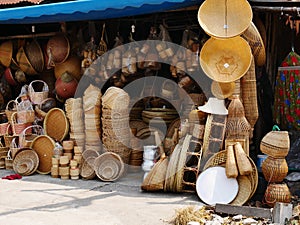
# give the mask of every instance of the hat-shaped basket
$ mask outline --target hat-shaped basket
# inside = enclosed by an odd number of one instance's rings
[[[242,77],[248,70],[251,64],[252,55],[250,47],[246,40],[238,36],[231,38],[225,39],[221,39],[211,38],[205,42],[200,52],[200,64],[203,70],[208,77],[218,82],[232,82]]]
[[[26,45],[25,45],[24,49],[28,59],[34,70],[38,72],[38,73],[43,71],[44,67],[44,55],[39,43],[35,40],[33,40],[33,41]]]
[[[20,47],[17,53],[16,58],[18,64],[20,68],[25,74],[30,75],[36,75],[37,73],[37,72],[31,64],[29,60],[23,47]]]
[[[219,99],[225,99],[231,96],[232,95],[235,88],[235,82],[229,82],[225,83],[214,81],[212,81],[211,87],[211,91],[214,96]]]
[[[199,8],[198,13],[198,21],[203,30],[208,34],[215,37],[222,38],[228,38],[240,35],[242,33],[249,27],[253,17],[252,13],[252,9],[250,5],[247,0],[205,0]]]
[[[97,177],[103,181],[114,181],[118,179],[123,175],[125,167],[124,168],[124,163],[122,159],[118,154],[111,152],[105,152],[96,158],[94,162],[94,167]]]
[[[49,39],[47,43],[46,49],[46,53],[48,57],[48,67],[53,67],[57,64],[63,63],[68,58],[70,51],[70,45],[69,40],[66,35],[62,34],[57,34]]]

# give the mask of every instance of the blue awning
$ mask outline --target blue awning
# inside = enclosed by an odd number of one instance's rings
[[[200,5],[200,0],[147,0],[76,0],[74,1],[62,2],[56,3],[36,5],[21,7],[8,8],[0,9],[0,24],[23,24],[46,23],[69,21],[98,20],[116,18],[146,14],[163,12],[164,11],[178,9],[195,5]]]

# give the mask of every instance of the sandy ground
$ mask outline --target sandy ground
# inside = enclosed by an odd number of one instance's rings
[[[8,180],[0,179],[0,224],[3,225],[51,225],[55,224],[76,225],[91,225],[95,224],[99,225],[155,225],[168,224],[175,215],[176,210],[189,205],[202,205],[196,194],[160,193],[147,193],[140,190],[143,172],[137,172],[135,173],[128,173],[125,177],[114,183],[101,182],[98,178],[91,180],[62,180],[59,178],[53,178],[49,175],[44,175],[36,174],[25,177],[19,180]],[[3,177],[7,175],[14,174],[14,171],[1,169],[0,176]]]

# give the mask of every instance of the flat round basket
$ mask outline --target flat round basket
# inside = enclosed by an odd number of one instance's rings
[[[87,162],[91,160],[89,159],[86,160],[84,160],[82,165],[80,174],[82,178],[87,180],[92,179],[96,176],[94,168],[90,165],[91,164]],[[95,159],[93,158],[92,158],[93,160]]]
[[[40,161],[39,165],[37,169],[37,172],[41,174],[47,174],[51,172],[52,162],[53,150],[55,147],[55,143],[53,139],[49,136],[45,135],[40,135],[33,140],[31,144],[31,148],[38,154],[39,160]]]
[[[96,158],[94,162],[94,167],[97,177],[103,181],[114,181],[118,179],[123,175],[125,168],[122,158],[117,154],[112,152],[106,152]]]
[[[239,35],[245,31],[249,26],[252,20],[252,10],[250,4],[245,0],[229,0],[231,1],[223,0],[206,0],[200,5],[198,12],[198,21],[203,30],[208,34],[215,37],[222,38],[228,38],[233,37]]]
[[[69,123],[66,117],[65,113],[62,109],[56,108],[52,108],[47,114],[45,118],[43,123],[44,127],[45,134],[57,141],[62,141],[67,136],[69,129]]]
[[[217,166],[221,166],[225,167],[225,165],[227,157],[227,150],[223,150],[216,153],[206,162],[206,163],[203,169],[203,171],[206,169],[210,167]],[[250,161],[253,169],[251,174],[246,176],[248,177],[248,178],[251,182],[251,193],[248,199],[250,199],[256,191],[258,183],[258,173],[257,168],[255,164],[252,159],[248,156],[248,158]]]
[[[27,176],[33,174],[37,169],[39,165],[39,158],[37,153],[31,149],[25,149],[18,152],[13,161],[13,170],[17,173],[23,176]]]
[[[249,70],[251,63],[252,58],[252,54],[251,49],[247,41],[239,36],[231,38],[225,39],[218,39],[211,37],[203,46],[200,53],[200,64],[203,70],[208,77],[215,81],[224,83],[228,82],[232,82],[240,78]]]

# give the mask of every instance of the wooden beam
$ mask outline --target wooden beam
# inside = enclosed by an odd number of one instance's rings
[[[272,217],[272,213],[270,209],[253,207],[243,206],[235,206],[227,204],[216,204],[215,211],[218,213],[223,213],[231,215],[240,215],[254,217],[258,218],[262,218],[271,219]]]

